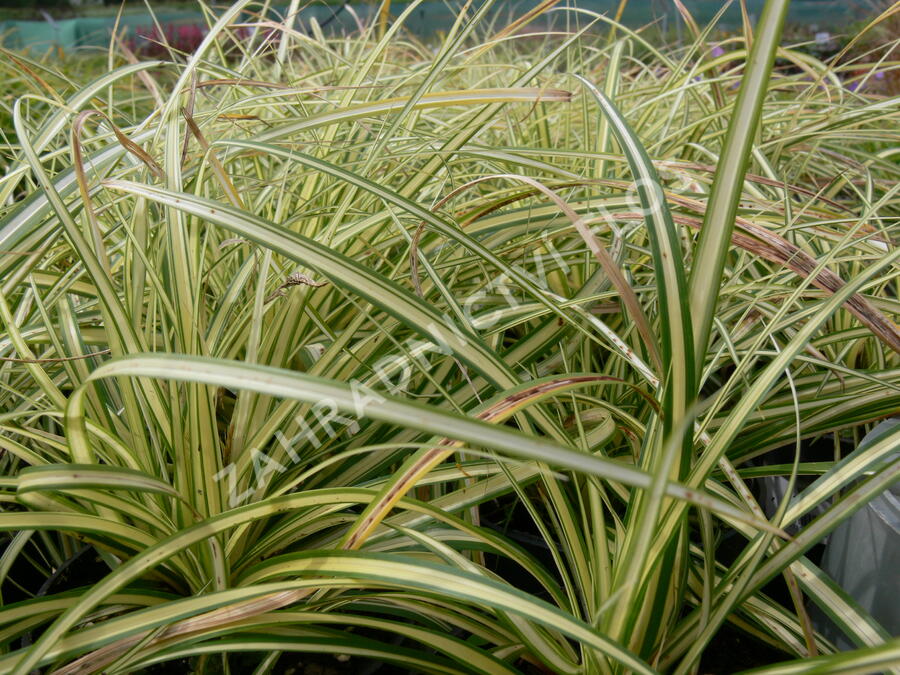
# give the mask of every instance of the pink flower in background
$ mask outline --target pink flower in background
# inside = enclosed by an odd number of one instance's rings
[[[174,47],[186,52],[191,52],[199,46],[205,36],[206,29],[196,24],[179,25],[175,29],[176,34]]]
[[[136,53],[140,53],[147,56],[155,56],[162,57],[167,55],[166,43],[175,50],[190,54],[198,48],[207,33],[206,26],[199,24],[177,24],[172,23],[162,26],[163,34],[162,36],[156,26],[137,27],[134,38],[129,39],[129,48]]]
[[[165,58],[170,55],[167,46],[178,52],[190,54],[196,50],[208,33],[207,25],[197,23],[169,23],[162,25],[162,36],[156,25],[148,26],[138,26],[133,33],[126,41],[126,45],[133,53],[152,58]],[[256,30],[264,42],[272,42],[278,39],[281,32],[273,28],[256,28],[251,25],[236,25],[228,32],[234,40],[242,42],[250,39]]]

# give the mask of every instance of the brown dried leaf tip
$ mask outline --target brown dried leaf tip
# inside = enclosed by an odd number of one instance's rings
[[[305,275],[300,273],[294,273],[286,278],[285,282],[276,289],[270,295],[265,298],[264,302],[267,303],[286,294],[286,289],[293,286],[303,285],[316,288],[324,286],[328,283],[327,281],[317,282]]]

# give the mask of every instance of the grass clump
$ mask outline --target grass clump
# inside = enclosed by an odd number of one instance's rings
[[[889,460],[900,431],[885,432],[862,455],[851,450],[870,425],[900,408],[897,313],[898,100],[846,89],[842,73],[896,69],[886,58],[826,63],[779,45],[784,3],[770,2],[750,45],[741,36],[713,55],[701,26],[688,46],[661,48],[605,18],[574,10],[551,32],[519,24],[499,30],[483,23],[491,3],[464,13],[436,50],[402,33],[402,16],[387,31],[332,38],[291,25],[235,26],[244,1],[221,13],[196,53],[145,62],[110,52],[111,72],[84,79],[21,70],[20,91],[9,101],[8,164],[0,186],[0,355],[3,530],[10,534],[1,561],[3,672],[136,672],[157,664],[199,672],[274,672],[296,662],[295,652],[339,654],[418,672],[695,672],[706,647],[728,623],[791,659],[812,658],[815,667],[884,669],[898,658],[898,643],[824,575],[807,552],[898,474]],[[798,496],[767,517],[750,490],[751,479],[768,473],[804,485]],[[813,604],[832,618],[860,649],[840,656],[808,620]],[[831,445],[814,463],[801,450],[813,440]],[[792,525],[824,503],[824,514],[802,527]],[[788,448],[788,461],[761,463],[772,451]]]

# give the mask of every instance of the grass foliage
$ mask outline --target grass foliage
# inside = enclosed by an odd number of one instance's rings
[[[188,663],[193,672],[276,672],[301,652],[339,654],[423,673],[692,673],[725,623],[782,652],[788,664],[765,672],[872,672],[900,662],[900,646],[806,556],[827,534],[897,478],[898,426],[860,453],[852,448],[873,423],[900,410],[898,267],[900,99],[848,90],[844,81],[894,69],[889,45],[861,57],[826,63],[779,43],[786,2],[774,0],[756,25],[713,51],[701,25],[687,45],[660,48],[607,18],[573,10],[503,28],[485,20],[492,2],[468,9],[436,48],[405,35],[401,15],[382,36],[376,27],[333,38],[292,23],[236,27],[244,1],[212,18],[210,32],[197,52],[141,62],[115,45],[86,72],[7,55],[5,176],[0,181],[0,527],[8,536],[0,561],[0,672],[117,673]],[[760,475],[785,475],[799,493],[767,516],[749,488]],[[842,655],[810,624],[812,607],[832,618],[859,649]],[[828,450],[812,459],[800,451],[814,441]]]

